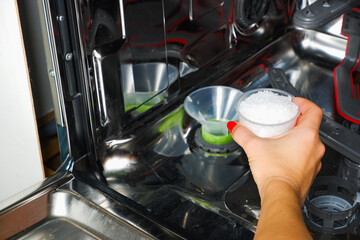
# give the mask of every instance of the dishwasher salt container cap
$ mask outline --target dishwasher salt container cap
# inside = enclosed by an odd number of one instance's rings
[[[294,96],[284,91],[275,89],[265,88],[261,88],[253,90],[247,92],[240,98],[236,108],[239,118],[239,122],[250,130],[256,135],[263,138],[267,138],[279,136],[284,134],[294,127],[297,119],[301,111],[300,105]]]

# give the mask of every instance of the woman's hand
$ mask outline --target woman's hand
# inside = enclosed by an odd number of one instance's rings
[[[268,186],[275,182],[285,184],[295,191],[299,198],[301,205],[304,201],[308,191],[316,175],[319,171],[321,167],[321,158],[324,154],[325,148],[320,139],[318,133],[322,117],[322,110],[315,104],[303,98],[297,98],[301,106],[301,113],[294,128],[284,135],[276,138],[271,138],[267,139],[258,137],[245,127],[231,122],[228,125],[230,129],[232,123],[233,126],[231,130],[234,140],[243,147],[248,157],[251,170],[255,181],[259,190],[260,197],[262,197],[267,190]]]
[[[256,233],[254,239],[287,239],[312,239],[304,223],[301,207],[305,199],[309,189],[316,175],[319,171],[321,167],[321,159],[324,153],[325,148],[319,138],[319,129],[322,117],[322,110],[312,102],[302,98],[297,98],[301,106],[301,114],[298,119],[296,126],[285,135],[275,138],[260,138],[256,136],[249,130],[245,127],[233,122],[228,122],[228,127],[235,141],[242,146],[248,157],[250,167],[255,181],[258,187],[261,200],[261,211]]]

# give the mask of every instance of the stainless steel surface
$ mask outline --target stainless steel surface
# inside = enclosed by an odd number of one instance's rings
[[[332,90],[333,86],[333,68],[345,57],[346,39],[340,34],[342,18],[338,18],[316,30],[306,30],[292,27],[291,21],[295,8],[296,1],[270,1],[266,12],[250,31],[239,24],[234,7],[236,2],[231,0],[201,1],[179,1],[175,0],[135,1],[110,0],[93,2],[88,0],[71,2],[49,0],[51,7],[64,2],[69,10],[67,16],[61,14],[69,24],[74,23],[73,43],[80,49],[70,49],[74,56],[72,62],[81,66],[74,84],[79,87],[74,95],[65,92],[68,101],[66,107],[71,121],[77,112],[71,107],[79,100],[84,101],[84,123],[90,123],[84,127],[90,131],[89,138],[84,137],[77,127],[83,122],[69,121],[73,149],[83,148],[84,139],[93,142],[93,149],[75,160],[74,171],[92,174],[93,170],[89,165],[101,164],[99,175],[105,178],[102,191],[109,191],[105,195],[74,180],[58,189],[76,194],[92,202],[73,201],[88,209],[96,205],[113,217],[134,222],[134,215],[126,215],[128,209],[119,207],[114,198],[123,195],[142,206],[163,225],[168,225],[180,232],[190,233],[190,238],[219,239],[227,234],[228,239],[238,239],[248,233],[243,227],[255,232],[259,213],[259,198],[255,184],[252,180],[245,154],[241,148],[226,154],[209,153],[194,143],[194,135],[200,124],[185,113],[182,104],[187,94],[201,87],[211,85],[226,85],[245,91],[255,88],[269,86],[267,70],[272,67],[283,69],[290,81],[302,95],[318,104],[330,118],[334,117]],[[175,66],[179,74],[176,81],[158,89],[165,93],[162,100],[140,112],[141,105],[127,110],[124,103],[124,94],[135,92],[134,65],[154,63]],[[58,61],[63,64],[66,59],[65,52],[58,51]],[[156,76],[145,83],[154,88],[157,82]],[[77,198],[60,191],[58,195],[71,200]],[[298,10],[310,2],[299,1]],[[61,82],[69,84],[67,77],[63,77]],[[159,225],[147,223],[154,228],[160,229]],[[136,230],[145,225],[136,224]],[[65,34],[59,30],[52,34]],[[67,227],[70,220],[61,224]],[[82,228],[75,227],[82,234]],[[67,76],[65,68],[62,76]],[[166,77],[170,79],[169,70]]]
[[[53,182],[42,188],[13,205],[0,211],[0,224],[2,228],[0,235],[1,240],[9,238],[14,239],[182,239],[182,238],[138,213],[125,202],[119,202],[92,186],[75,178],[70,174],[58,173],[59,177],[53,176]]]
[[[98,142],[102,141],[110,135],[122,130],[121,127],[127,124],[124,117],[124,108],[123,99],[124,93],[122,83],[129,77],[122,73],[127,66],[131,68],[133,64],[157,62],[167,63],[165,38],[163,28],[164,20],[161,0],[144,3],[145,9],[142,4],[138,2],[113,1],[98,4],[90,4],[86,1],[76,1],[75,6],[76,24],[78,31],[77,41],[79,41],[81,54],[79,60],[84,67],[84,80],[82,92],[84,92],[84,100],[88,105],[88,114],[92,137],[94,140],[94,149],[97,149]],[[150,7],[154,7],[151,18],[142,19],[142,17],[147,17],[148,13],[141,14],[141,12],[146,10]],[[98,55],[97,61],[92,61],[94,56],[91,54],[95,51],[102,54]],[[143,38],[144,35],[150,35],[146,38]],[[99,71],[99,65],[103,71]],[[133,110],[135,117],[137,112]],[[116,44],[121,41],[121,45]]]
[[[263,74],[264,77],[260,79],[256,78],[249,79],[243,83],[243,86],[249,89],[256,87],[260,84],[259,81],[268,82],[266,74],[267,68],[271,67],[280,68],[284,70],[289,80],[300,93],[304,97],[313,101],[319,105],[329,117],[333,117],[333,96],[332,92],[333,86],[333,68],[339,64],[345,55],[346,45],[346,39],[312,30],[296,30],[287,34],[270,45],[252,57],[249,61],[254,66],[253,69]],[[246,61],[243,65],[251,67]],[[264,56],[266,56],[265,60],[260,59]],[[262,66],[262,68],[256,68],[256,66]]]
[[[67,220],[67,219],[54,219],[47,221],[42,224],[38,227],[30,232],[18,238],[19,239],[31,239],[35,240],[42,239],[84,239],[102,239],[97,236],[93,234],[86,229],[83,228],[77,224]]]
[[[244,154],[240,151],[226,156],[214,156],[205,152],[193,145],[192,135],[198,124],[183,112],[184,108],[180,107],[160,120],[134,134],[132,139],[123,143],[114,144],[117,138],[110,140],[104,153],[103,168],[109,187],[146,206],[147,202],[151,202],[153,192],[166,190],[177,194],[200,206],[228,219],[232,219],[251,230],[255,232],[260,206],[256,185],[252,182],[246,161],[241,160]],[[346,42],[344,38],[318,31],[297,29],[286,34],[241,64],[233,68],[231,73],[238,73],[237,77],[227,84],[234,87],[240,86],[245,91],[262,86],[269,86],[267,69],[271,67],[281,68],[301,95],[317,103],[329,117],[334,117],[332,96],[333,83],[333,68],[340,63],[345,54]],[[227,197],[229,193],[235,192],[239,193],[239,188],[243,196],[235,198]],[[152,185],[146,184],[150,177]]]
[[[168,95],[167,91],[168,87],[176,81],[179,77],[178,70],[175,66],[162,62],[148,62],[150,63],[129,64],[125,64],[121,66],[122,85],[125,111],[128,111],[139,106],[144,104],[144,107],[151,107],[163,101]]]
[[[62,239],[141,239],[154,239],[137,230],[128,224],[114,217],[97,206],[70,192],[59,190],[50,195],[46,207],[49,209],[37,209],[42,212],[47,211],[49,212],[46,218],[33,229],[29,232],[23,235],[19,236],[19,239],[39,239],[43,238]]]
[[[81,37],[84,35],[81,31],[77,31],[77,36],[80,40],[79,41],[80,50],[79,51],[79,57],[81,64],[82,72],[84,79],[83,87],[82,88],[82,92],[86,97],[86,101],[84,101],[86,107],[85,108],[90,114],[94,114],[88,116],[87,119],[89,122],[89,136],[91,137],[92,141],[92,148],[96,150],[96,141],[93,139],[96,139],[96,128],[94,120],[95,116],[94,117],[95,113],[94,107],[91,103],[95,101],[91,93],[90,74],[91,69],[89,66],[88,62],[83,60],[87,57],[86,56],[85,43],[86,39]],[[76,17],[75,20],[77,26],[84,24],[81,20],[78,14],[75,14]],[[79,10],[79,4],[81,4],[77,1],[74,1],[74,7]],[[94,155],[96,159],[98,158],[97,153],[98,152],[94,151]]]
[[[189,0],[189,20],[192,21],[194,20],[193,5],[193,0]]]
[[[100,4],[93,4],[87,1],[74,1],[75,17],[74,21],[78,30],[75,34],[80,47],[77,52],[73,51],[75,59],[81,63],[82,69],[80,80],[82,88],[81,96],[87,106],[86,110],[94,145],[95,157],[100,158],[99,146],[106,140],[116,135],[126,138],[131,131],[134,122],[138,122],[145,115],[143,110],[152,110],[162,105],[167,105],[169,100],[177,98],[178,94],[191,85],[198,85],[202,83],[202,77],[189,83],[185,78],[198,72],[205,66],[223,54],[228,54],[229,50],[233,49],[242,53],[244,59],[262,48],[285,31],[285,23],[283,18],[287,13],[272,0],[268,11],[261,19],[258,31],[251,35],[243,35],[235,28],[234,1],[230,0],[202,1],[161,1],[141,2],[135,1],[127,2],[115,0]],[[176,67],[179,77],[173,84],[169,84],[164,91],[166,93],[159,103],[151,106],[138,106],[141,111],[132,110],[123,112],[124,106],[122,99],[131,85],[131,74],[126,74],[131,67],[140,64],[144,64],[158,62]],[[94,60],[93,51],[100,52],[99,49],[107,50]],[[101,69],[98,60],[102,59]],[[155,87],[156,83],[148,82]],[[116,44],[122,42],[121,46]],[[173,79],[168,75],[169,80]]]
[[[44,0],[40,3],[43,9],[45,26],[48,42],[47,46],[49,49],[48,51],[50,55],[50,59],[52,67],[49,71],[55,74],[50,76],[54,78],[50,80],[52,91],[56,93],[54,100],[54,110],[55,116],[57,123],[63,127],[67,125],[67,121],[66,117],[64,101],[64,94],[61,83],[61,78],[59,72],[60,70],[58,64],[58,57],[57,50],[55,45],[53,25],[51,17],[49,2]]]
[[[125,39],[126,37],[125,19],[124,6],[123,0],[119,0],[119,6],[121,25],[122,38]]]
[[[185,114],[182,106],[160,121],[138,133],[134,138],[128,141],[114,145],[110,140],[103,162],[104,173],[109,187],[155,211],[152,207],[146,205],[157,201],[166,202],[170,200],[156,196],[163,193],[174,194],[175,198],[184,198],[196,205],[229,219],[233,219],[253,230],[252,224],[247,220],[229,212],[221,199],[225,191],[248,171],[247,163],[243,160],[244,154],[241,149],[227,154],[210,154],[196,146],[194,142],[194,133],[201,125]],[[190,228],[186,225],[185,229]]]
[[[100,122],[103,127],[107,125],[109,121],[108,113],[107,112],[105,90],[103,77],[103,73],[101,61],[102,61],[102,57],[95,49],[92,54],[93,58],[94,73],[95,89],[98,109]]]

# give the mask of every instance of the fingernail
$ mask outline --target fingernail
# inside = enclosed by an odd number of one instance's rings
[[[227,124],[227,127],[230,132],[231,134],[232,132],[232,131],[237,124],[237,123],[233,121],[229,121]]]

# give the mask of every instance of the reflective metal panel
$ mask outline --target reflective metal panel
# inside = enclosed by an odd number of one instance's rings
[[[168,202],[170,197],[162,192],[173,193],[192,202],[197,205],[227,219],[231,218],[253,231],[256,229],[256,223],[259,215],[260,203],[255,183],[251,179],[247,164],[241,149],[237,152],[226,155],[211,154],[194,145],[193,136],[198,123],[185,114],[181,105],[177,109],[167,114],[159,121],[154,121],[133,133],[131,140],[121,143],[115,144],[116,138],[112,139],[104,150],[104,173],[111,188],[155,211],[161,211],[162,207],[154,206],[154,202]],[[259,87],[269,87],[268,70],[271,66],[283,69],[290,81],[302,95],[318,104],[328,116],[333,117],[333,69],[344,57],[346,46],[346,40],[341,37],[317,31],[297,29],[286,34],[264,48],[256,54],[246,60],[241,59],[241,54],[235,53],[221,62],[217,67],[218,72],[208,78],[221,85],[228,85],[245,91]],[[189,218],[186,213],[181,220],[168,217],[175,226],[179,226]],[[235,191],[236,199],[230,197]],[[189,226],[185,225],[184,229],[189,230]]]
[[[133,119],[138,119],[150,114],[148,110],[156,108],[167,103],[167,99],[174,99],[183,89],[191,86],[183,78],[194,74],[207,65],[236,47],[236,51],[244,52],[243,58],[247,58],[250,52],[256,52],[285,30],[285,12],[283,7],[270,0],[264,1],[264,11],[259,18],[258,28],[251,34],[244,35],[236,29],[236,10],[237,6],[233,0],[199,1],[160,0],[150,1],[121,1],[117,0],[105,1],[84,1],[76,1],[74,6],[81,54],[81,61],[84,68],[88,68],[88,72],[84,72],[84,86],[89,108],[90,124],[95,141],[95,147],[105,139],[117,135],[123,135],[133,124]],[[192,84],[202,84],[201,79],[193,80]]]
[[[70,174],[64,176],[52,177],[53,182],[47,187],[41,189],[9,207],[0,211],[0,222],[2,229],[0,236],[1,239],[109,239],[137,239],[141,240],[150,239],[184,239],[180,236],[175,234],[151,220],[134,209],[134,205],[126,200],[122,201],[117,201],[93,186],[78,180]]]

